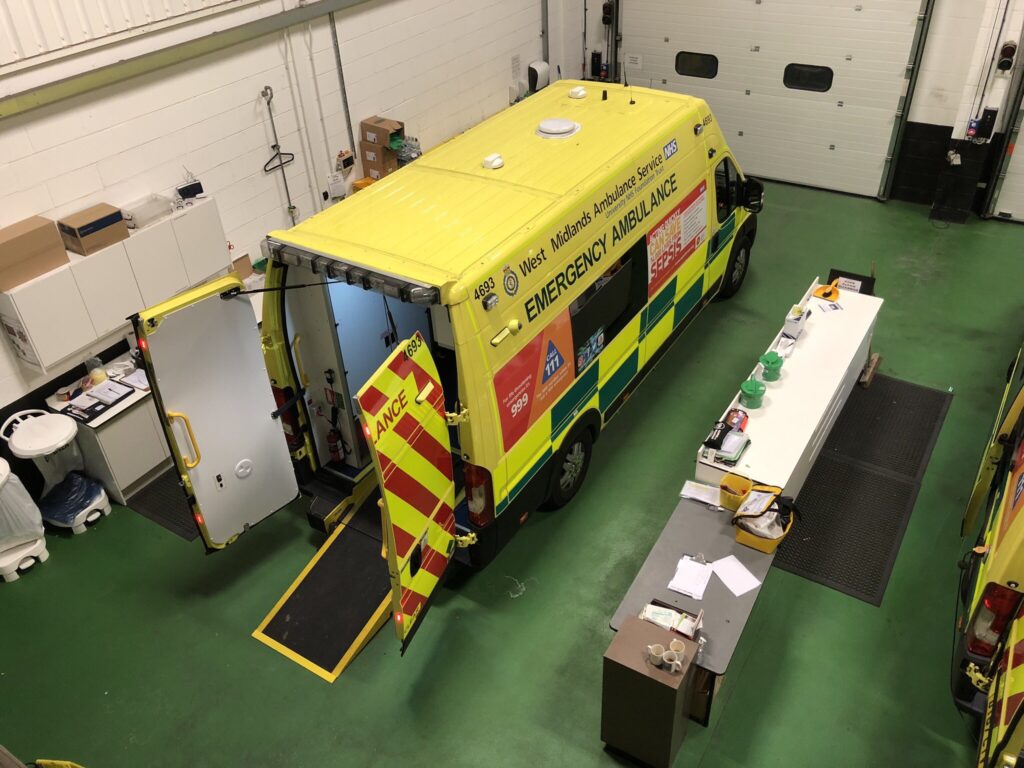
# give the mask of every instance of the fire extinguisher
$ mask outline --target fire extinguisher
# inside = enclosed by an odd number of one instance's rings
[[[331,460],[335,462],[341,462],[343,459],[343,447],[342,436],[339,430],[332,427],[327,434],[327,444]]]

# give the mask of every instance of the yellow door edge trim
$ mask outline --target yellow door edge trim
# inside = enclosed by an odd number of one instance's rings
[[[235,289],[244,290],[244,284],[235,272],[225,276],[211,280],[146,309],[140,312],[139,316],[147,334],[155,330],[165,316],[200,301]]]

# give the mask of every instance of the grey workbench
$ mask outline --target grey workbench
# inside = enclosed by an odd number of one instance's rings
[[[681,499],[612,618],[611,627],[616,632],[627,616],[638,616],[645,605],[655,599],[694,614],[704,609],[702,636],[708,640],[698,664],[716,675],[724,675],[761,587],[735,597],[717,576],[713,575],[706,589],[703,600],[695,600],[670,590],[666,587],[674,574],[678,560],[684,555],[703,554],[709,563],[733,553],[762,584],[775,557],[739,544],[735,541],[730,512],[715,510],[699,502]]]

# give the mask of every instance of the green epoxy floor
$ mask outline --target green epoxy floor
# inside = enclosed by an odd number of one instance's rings
[[[709,768],[796,766],[968,766],[974,751],[966,728],[953,708],[947,687],[960,517],[994,413],[1007,363],[1021,340],[1024,228],[998,221],[936,228],[923,208],[771,184],[748,282],[734,301],[713,305],[683,335],[601,438],[585,489],[566,510],[535,516],[494,563],[455,590],[444,590],[404,659],[387,627],[336,684],[330,686],[251,638],[249,634],[313,553],[316,540],[299,510],[280,512],[225,552],[210,557],[131,511],[121,510],[81,538],[50,537],[51,561],[0,591],[0,741],[22,757],[61,756],[94,768],[125,766],[564,766],[615,765],[599,741],[601,656],[612,636],[607,622],[675,504],[681,482],[692,475],[694,448],[810,280],[835,265],[862,272],[877,261],[880,294],[888,298],[875,336],[886,373],[956,393],[881,608],[874,607],[784,572],[771,571],[726,679],[709,729],[693,726],[676,764]]]

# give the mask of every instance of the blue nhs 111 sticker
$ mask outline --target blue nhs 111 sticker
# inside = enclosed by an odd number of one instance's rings
[[[664,156],[665,160],[667,160],[677,153],[678,149],[677,141],[673,138],[669,143],[664,146],[663,151]]]

